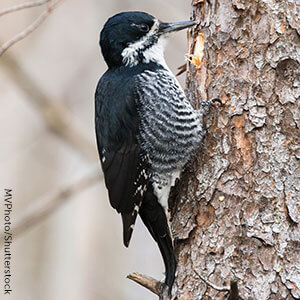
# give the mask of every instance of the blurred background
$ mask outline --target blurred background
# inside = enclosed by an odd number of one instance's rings
[[[97,156],[94,129],[94,91],[99,78],[106,68],[98,47],[99,33],[107,18],[121,11],[134,10],[145,11],[165,21],[181,21],[190,19],[190,1],[178,0],[153,1],[115,0],[106,1],[92,0],[63,0],[34,32],[8,49],[0,58],[1,143],[0,152],[0,185],[2,194],[4,188],[12,188],[13,200],[12,226],[19,226],[21,220],[28,217],[33,226],[15,234],[12,246],[12,295],[9,300],[38,300],[107,300],[157,299],[155,295],[125,278],[130,273],[136,271],[159,279],[163,279],[163,263],[156,245],[138,219],[129,250],[122,246],[121,217],[110,207]],[[0,16],[0,45],[26,28],[48,8],[45,4],[38,7],[29,8]],[[170,37],[166,53],[166,59],[172,71],[177,74],[177,67],[184,63],[184,56],[187,51],[186,32],[181,32]],[[0,11],[4,9],[25,2],[10,0],[1,0]],[[3,284],[3,262],[0,266],[1,288]],[[67,198],[59,193],[66,190],[71,196]],[[184,74],[178,79],[184,86]],[[37,217],[36,221],[31,217],[33,213]],[[2,208],[0,220],[4,216]],[[27,223],[22,228],[27,228]]]

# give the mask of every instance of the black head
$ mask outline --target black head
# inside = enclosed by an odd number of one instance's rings
[[[164,37],[167,33],[180,30],[198,24],[198,21],[190,21],[175,23],[162,23],[154,17],[144,12],[122,12],[108,19],[103,28],[100,35],[100,46],[105,60],[109,68],[125,65],[129,66],[133,66],[141,62],[155,61],[159,63],[163,59]]]

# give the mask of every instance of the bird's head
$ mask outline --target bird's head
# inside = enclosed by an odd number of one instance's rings
[[[124,66],[134,66],[142,62],[147,63],[151,61],[161,64],[164,63],[163,53],[165,44],[164,41],[167,34],[187,28],[199,23],[196,21],[189,21],[173,23],[165,23],[146,13],[142,12],[122,12],[108,19],[103,28],[100,35],[100,46],[105,60],[109,68]]]

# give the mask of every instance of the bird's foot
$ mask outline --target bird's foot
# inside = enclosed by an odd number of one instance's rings
[[[218,98],[212,98],[214,99],[206,100],[201,102],[201,106],[200,110],[203,115],[207,114],[209,111],[212,105],[216,104],[214,103],[220,103],[218,104],[222,105],[222,101]]]
[[[169,286],[166,282],[162,282],[161,289],[161,298],[159,299],[170,299],[172,288],[172,286]],[[165,297],[167,298],[164,298]]]

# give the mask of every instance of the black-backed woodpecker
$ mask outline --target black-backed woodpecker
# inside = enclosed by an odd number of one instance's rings
[[[165,284],[171,289],[175,278],[176,264],[172,240],[168,223],[168,199],[171,188],[187,163],[199,147],[203,139],[205,132],[202,121],[204,115],[213,101],[206,101],[204,108],[197,111],[192,108],[177,80],[168,67],[163,56],[166,37],[169,33],[181,30],[199,24],[195,21],[189,21],[174,23],[165,23],[144,12],[122,12],[108,19],[103,28],[100,35],[100,46],[108,68],[99,81],[95,96],[95,121],[97,142],[99,154],[111,205],[121,214],[123,223],[123,244],[128,247],[138,213],[143,222],[158,245],[164,261],[166,272]]]

